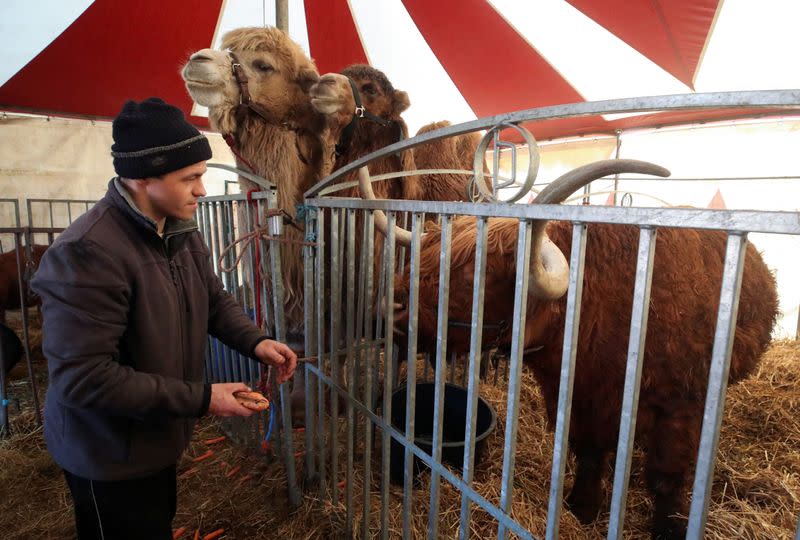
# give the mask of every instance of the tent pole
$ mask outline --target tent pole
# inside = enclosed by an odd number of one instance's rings
[[[288,0],[275,0],[276,12],[276,27],[288,33],[289,29],[288,20]]]

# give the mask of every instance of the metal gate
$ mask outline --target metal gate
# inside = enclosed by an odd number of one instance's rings
[[[521,538],[533,538],[534,532],[549,538],[558,538],[569,430],[587,231],[595,222],[638,226],[639,240],[633,304],[608,537],[621,539],[630,471],[656,236],[661,227],[725,231],[727,243],[700,444],[697,460],[687,538],[703,538],[729,369],[748,232],[800,235],[800,219],[796,212],[718,211],[703,210],[463,203],[338,199],[318,196],[345,174],[367,165],[370,161],[440,138],[488,128],[490,138],[502,128],[522,122],[582,115],[728,106],[799,106],[800,91],[780,91],[641,98],[543,108],[473,121],[402,141],[344,167],[306,193],[306,226],[318,246],[305,248],[305,351],[314,361],[306,363],[306,479],[316,483],[320,497],[337,503],[342,495],[346,511],[346,535],[353,535],[359,526],[364,539],[378,529],[382,538],[389,538],[393,494],[390,488],[392,445],[399,445],[403,454],[402,537],[409,538],[412,515],[428,507],[427,537],[438,538],[441,479],[461,492],[459,538],[469,537],[472,508],[480,508],[497,521],[498,539],[513,533]],[[527,274],[532,224],[539,219],[572,222],[572,250],[569,256],[569,281],[546,531],[529,531],[513,519],[515,457],[520,405],[520,379],[528,279]],[[517,219],[515,302],[507,309],[513,325],[507,383],[507,415],[504,419],[503,471],[498,502],[485,499],[473,488],[480,386],[480,358],[482,343],[488,220],[497,217]],[[467,379],[465,447],[461,474],[449,469],[442,462],[443,400],[448,369],[446,365],[452,223],[456,216],[475,216],[476,243],[469,357],[463,373]],[[441,239],[434,379],[435,393],[430,453],[415,445],[418,318],[421,234],[425,219],[438,220]],[[405,408],[402,422],[393,421],[392,394],[399,382],[392,309],[379,312],[378,304],[393,302],[397,273],[410,264],[406,333]],[[398,245],[393,225],[407,214],[411,228],[411,246],[408,260]],[[431,470],[430,490],[422,493],[414,489],[416,459]],[[387,213],[388,230],[381,254],[375,252],[377,210]]]

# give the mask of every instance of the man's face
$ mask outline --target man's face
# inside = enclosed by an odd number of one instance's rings
[[[169,173],[159,178],[146,179],[145,188],[154,212],[160,217],[170,217],[182,220],[193,219],[198,205],[198,198],[205,196],[206,192],[201,178],[207,169],[206,162],[203,161]]]

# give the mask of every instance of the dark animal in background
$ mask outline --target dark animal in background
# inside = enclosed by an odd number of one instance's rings
[[[725,232],[660,228],[657,235],[636,433],[636,441],[646,452],[646,482],[654,501],[653,538],[683,538],[686,522],[672,515],[687,513],[686,490],[690,484],[699,441],[726,247]],[[577,461],[575,480],[566,502],[582,523],[594,520],[602,507],[602,479],[617,444],[633,296],[639,232],[637,227],[592,223],[588,230],[569,442]],[[541,387],[550,423],[555,425],[566,309],[567,264],[559,264],[548,245],[551,241],[563,254],[570,254],[573,227],[569,222],[535,222],[524,348],[544,347],[523,357]],[[776,281],[754,246],[748,243],[728,382],[737,382],[752,373],[769,343],[778,311]],[[513,311],[518,220],[489,219],[486,266],[484,323],[510,319]],[[465,217],[453,220],[449,320],[470,321],[476,235],[475,218]],[[419,297],[419,350],[433,351],[436,339],[440,238],[439,229],[432,224],[422,240]],[[449,327],[447,353],[469,352],[470,329]],[[484,329],[484,341],[493,340],[511,347],[511,324],[501,332]],[[557,198],[543,190],[536,202],[559,202],[583,184],[572,182]],[[398,277],[398,303],[408,291],[409,274]],[[399,329],[407,329],[408,314],[401,311],[396,318]]]
[[[17,257],[17,249],[0,254],[0,322],[5,322],[5,310],[20,309],[21,305],[20,299],[19,276]],[[34,244],[32,248],[32,263],[31,274],[38,266],[43,254],[49,246]],[[25,296],[25,304],[29,307],[40,303],[38,299],[29,293],[27,280],[23,280],[23,292]],[[20,255],[21,260],[20,265],[24,277],[28,267],[28,261],[25,248],[20,248]]]
[[[24,351],[22,342],[14,331],[4,324],[0,323],[0,353],[2,353],[2,363],[5,374],[8,374],[11,370],[18,362],[22,356]]]

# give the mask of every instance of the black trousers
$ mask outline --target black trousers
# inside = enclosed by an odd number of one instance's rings
[[[94,481],[77,476],[65,471],[66,480],[74,501],[76,530],[79,540],[114,540],[137,539],[172,540],[172,521],[175,515],[177,498],[176,465],[171,466],[148,477],[117,481]]]

